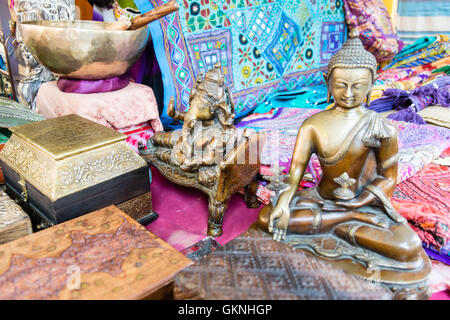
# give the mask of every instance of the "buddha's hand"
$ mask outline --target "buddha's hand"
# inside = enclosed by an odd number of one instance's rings
[[[279,203],[271,213],[270,215],[268,227],[269,232],[273,233],[273,240],[279,241],[285,239],[288,225],[290,217],[289,205],[287,204]]]

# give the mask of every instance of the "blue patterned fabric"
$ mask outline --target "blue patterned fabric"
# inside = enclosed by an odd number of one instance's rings
[[[436,34],[441,34],[450,37],[450,0],[399,0],[398,4],[397,29],[398,34],[401,40],[408,44],[414,43],[417,40],[425,36],[432,36]]]
[[[185,111],[188,107],[190,89],[198,74],[208,71],[215,63],[220,62],[235,101],[237,118],[247,115],[269,94],[324,83],[322,74],[331,56],[340,49],[346,37],[346,27],[342,0],[177,0],[180,6],[180,10],[151,24],[150,28],[156,55],[163,75],[165,107],[161,119],[165,126],[170,126],[171,119],[167,117],[166,108],[171,96],[175,97],[177,110]],[[145,12],[164,3],[160,0],[134,0],[140,12]]]

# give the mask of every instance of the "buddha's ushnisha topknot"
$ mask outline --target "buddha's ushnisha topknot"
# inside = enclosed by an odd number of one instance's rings
[[[349,32],[347,41],[344,43],[342,48],[335,54],[331,58],[328,65],[328,69],[326,77],[328,81],[332,72],[335,68],[366,68],[370,70],[372,74],[372,80],[375,81],[377,76],[376,69],[377,71],[377,64],[376,59],[369,51],[365,50],[363,45],[359,37],[359,31],[355,28]]]

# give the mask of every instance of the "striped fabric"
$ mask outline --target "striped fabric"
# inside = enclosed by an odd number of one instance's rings
[[[450,0],[398,0],[397,32],[401,40],[408,44],[412,43],[423,36],[429,36],[439,34],[450,36]]]

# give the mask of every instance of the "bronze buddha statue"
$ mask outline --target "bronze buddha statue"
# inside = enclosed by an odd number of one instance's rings
[[[325,76],[329,93],[334,98],[335,104],[331,109],[317,113],[303,122],[299,129],[286,184],[274,178],[275,183],[271,184],[276,193],[270,204],[263,208],[259,214],[257,224],[272,233],[275,240],[284,241],[324,258],[338,261],[344,269],[369,278],[374,268],[378,271],[376,281],[395,283],[424,282],[430,270],[429,261],[422,248],[421,240],[408,225],[406,219],[397,213],[390,201],[396,183],[398,166],[398,148],[397,133],[394,127],[375,112],[365,108],[364,99],[369,105],[371,92],[376,76],[377,63],[374,56],[364,49],[356,30],[349,33],[349,38],[343,46],[331,59]],[[316,187],[297,191],[313,152],[318,156],[324,174]]]

